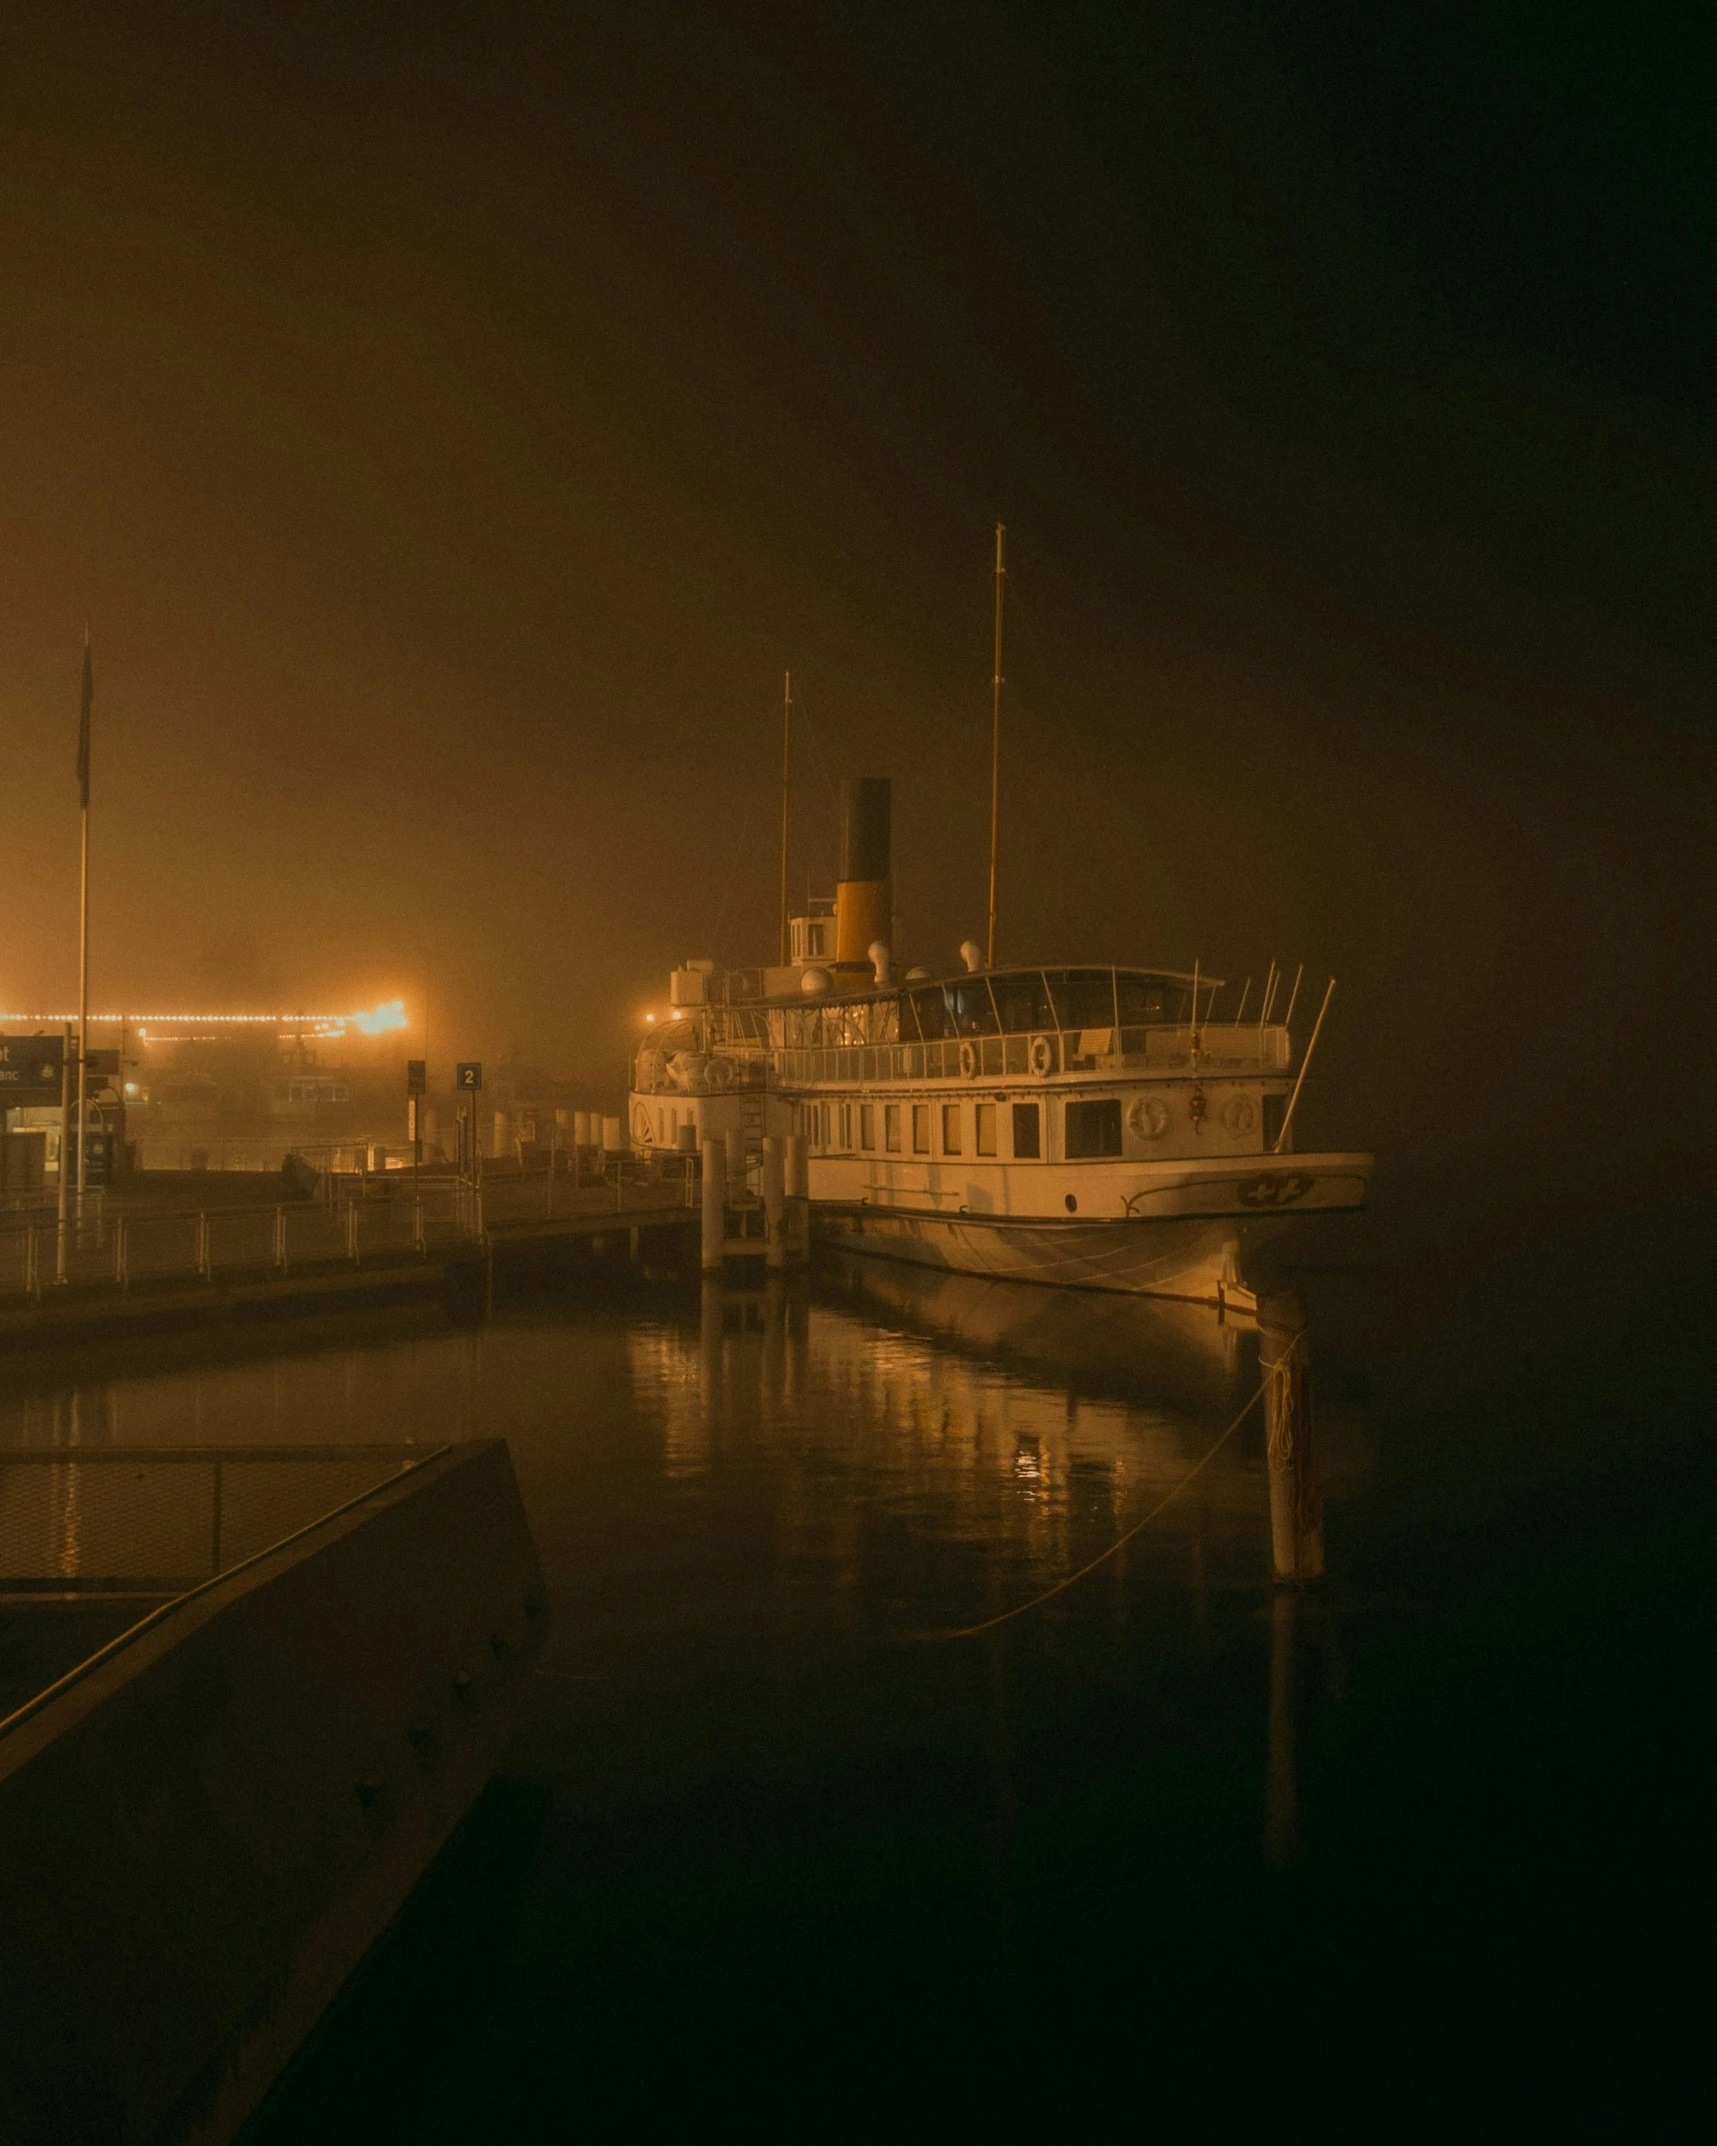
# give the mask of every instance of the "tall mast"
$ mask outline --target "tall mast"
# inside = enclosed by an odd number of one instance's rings
[[[780,875],[780,966],[787,967],[790,961],[789,831],[790,769],[791,670],[784,673],[781,812]]]
[[[1005,576],[1004,525],[998,520],[995,529],[995,560],[994,655],[992,689],[992,764],[988,922],[986,966],[993,967],[996,960],[1000,750],[1001,728],[1003,599]]]

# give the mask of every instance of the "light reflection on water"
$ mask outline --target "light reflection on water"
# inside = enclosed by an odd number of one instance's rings
[[[196,1358],[80,1376],[27,1375],[0,1394],[0,1442],[13,1445],[385,1442],[507,1437],[552,1586],[564,1602],[550,1663],[746,1636],[804,1639],[817,1630],[873,1639],[960,1624],[1025,1600],[1097,1555],[1184,1480],[1257,1383],[1257,1338],[1202,1307],[1083,1297],[855,1262],[805,1285],[604,1307],[511,1313],[471,1331],[418,1325],[353,1337],[308,1328],[248,1360],[211,1341]],[[1080,1598],[1062,1597],[1052,1615],[1125,1619],[1141,1586],[1202,1600],[1209,1590],[1268,1586],[1269,1534],[1261,1423],[1250,1423]]]
[[[1707,1839],[1711,1469],[1704,1330],[1661,1314],[1620,1329],[1611,1295],[1571,1294],[1574,1311],[1455,1327],[1428,1358],[1353,1344],[1397,1300],[1355,1270],[1308,1270],[1331,1578],[1324,1589],[1271,1590],[1271,1476],[1257,1412],[1121,1554],[1033,1612],[971,1641],[905,1643],[1030,1601],[1158,1504],[1256,1387],[1259,1337],[1206,1312],[951,1280],[880,1266],[820,1272],[813,1288],[507,1309],[483,1329],[304,1327],[139,1350],[106,1368],[13,1361],[0,1385],[0,1441],[16,1446],[508,1436],[556,1601],[550,1653],[469,1848],[370,1997],[320,2043],[265,2142],[566,2136],[569,2110],[617,2137],[717,2106],[756,2107],[797,2131],[857,2081],[887,2084],[886,2125],[944,2095],[966,2135],[987,2086],[1006,2122],[1026,2076],[1048,2081],[1057,2136],[1080,2082],[1141,2082],[1141,2106],[1178,2064],[1190,2071],[1189,2130],[1222,2130],[1210,2115],[1215,2084],[1246,2072],[1265,2082],[1266,2129],[1286,2080],[1331,2135],[1368,2135],[1432,2080],[1471,2094],[1449,2023],[1513,2037],[1523,1980],[1596,2048],[1700,1991]],[[1325,2101],[1356,2065],[1360,2100],[1386,2071],[1397,2099],[1323,2125]]]
[[[241,1349],[229,1335],[210,1335],[168,1351],[147,1349],[77,1369],[16,1359],[0,1392],[0,1443],[6,1446],[62,1444],[287,1444],[394,1439],[437,1445],[477,1433],[473,1382],[477,1368],[466,1339],[443,1328],[372,1327],[358,1338],[338,1322],[316,1323],[247,1336]]]
[[[528,2135],[573,2068],[590,2103],[630,2136],[640,2062],[659,2072],[658,2021],[678,2023],[663,2077],[701,2102],[714,2067],[772,2018],[815,2074],[836,2021],[870,2019],[865,2042],[905,2063],[926,2025],[959,2016],[979,2039],[1036,1990],[1036,1959],[1082,1962],[1065,1991],[1123,1989],[1135,2017],[1179,2000],[1181,1952],[1138,1953],[1136,1932],[1169,1912],[1196,1938],[1210,1875],[1296,1861],[1306,1827],[1295,1734],[1317,1620],[1270,1619],[1270,1499],[1259,1411],[1187,1482],[1258,1382],[1258,1335],[1203,1308],[1088,1298],[857,1263],[790,1286],[513,1308],[469,1330],[428,1322],[208,1339],[76,1374],[19,1366],[0,1393],[0,1442],[269,1445],[507,1437],[553,1596],[554,1624],[505,1771],[535,1801],[475,1850],[482,1932],[470,1936],[454,1880],[415,1938],[446,1993],[426,2014],[405,1968],[380,1973],[374,2006],[331,2034],[274,2118],[267,2140]],[[1161,1505],[1150,1526],[1078,1584],[984,1639],[923,1640],[1020,1607],[1090,1562]],[[1322,1425],[1332,1491],[1364,1467],[1363,1423],[1336,1413]]]

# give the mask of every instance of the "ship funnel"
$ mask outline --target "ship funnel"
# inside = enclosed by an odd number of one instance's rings
[[[866,777],[843,780],[841,862],[836,898],[836,964],[865,964],[872,942],[889,940],[892,933],[891,826],[891,786],[888,778]]]
[[[959,950],[968,972],[979,973],[984,967],[984,951],[980,944],[971,938],[962,941]]]

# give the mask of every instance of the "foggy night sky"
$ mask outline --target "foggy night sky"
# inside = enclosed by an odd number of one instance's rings
[[[334,1006],[427,997],[432,1059],[521,1049],[615,1087],[629,1026],[687,954],[764,958],[774,944],[779,673],[790,664],[822,757],[800,736],[795,881],[832,882],[835,816],[823,772],[892,774],[902,957],[947,964],[984,907],[991,521],[1010,526],[1002,953],[1261,971],[1270,954],[1341,976],[1317,1129],[1409,1176],[1504,1150],[1619,1203],[1706,1177],[1715,502],[1711,42],[1641,10],[1278,8],[1173,6],[12,8],[0,22],[0,813],[9,881],[0,1001],[59,1009],[75,997],[75,733],[82,620],[96,646],[94,1000]],[[1661,1021],[1696,1071],[1637,1085]]]

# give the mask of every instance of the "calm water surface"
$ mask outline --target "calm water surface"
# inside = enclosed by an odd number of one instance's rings
[[[259,2138],[495,2138],[648,2131],[668,2120],[897,2129],[918,2113],[1085,2124],[1123,2094],[1136,2121],[1320,2129],[1371,2111],[1397,2131],[1459,2115],[1519,2118],[1613,2094],[1679,2107],[1698,2017],[1686,1901],[1709,1781],[1697,1684],[1713,1618],[1692,1365],[1625,1382],[1615,1343],[1582,1364],[1529,1319],[1469,1318],[1466,1354],[1379,1315],[1380,1271],[1305,1272],[1332,1574],[1317,1592],[1273,1591],[1259,1414],[1206,1457],[1258,1384],[1256,1335],[1203,1312],[932,1277],[873,1263],[754,1293],[649,1291],[597,1306],[536,1302],[465,1330],[421,1320],[25,1372],[0,1393],[0,1439],[191,1443],[508,1438],[554,1599],[554,1629],[502,1778],[262,2123]],[[1076,1587],[979,1639],[940,1637],[1033,1599],[1153,1512],[1149,1526]]]

